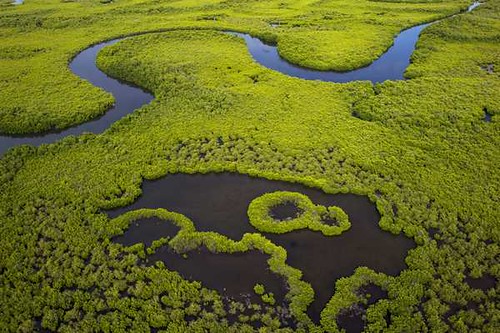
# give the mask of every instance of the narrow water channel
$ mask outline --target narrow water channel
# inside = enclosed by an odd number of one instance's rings
[[[365,266],[390,275],[396,275],[406,267],[404,260],[408,251],[415,245],[413,241],[401,235],[395,236],[378,228],[379,215],[374,205],[365,197],[348,194],[332,195],[301,185],[255,178],[235,174],[183,175],[168,176],[158,180],[144,182],[142,196],[130,206],[109,212],[112,217],[137,208],[164,208],[184,214],[194,221],[196,228],[200,231],[215,231],[233,239],[240,239],[244,233],[257,232],[248,222],[247,213],[248,204],[255,198],[266,193],[279,190],[304,193],[316,204],[340,206],[349,216],[352,226],[350,230],[338,237],[325,237],[321,234],[305,230],[280,235],[262,234],[288,251],[288,265],[302,270],[304,280],[311,284],[316,294],[315,300],[308,310],[309,315],[317,321],[321,310],[333,294],[335,281],[342,276],[350,276],[358,266]],[[244,293],[252,293],[251,287],[262,280],[278,298],[283,299],[283,281],[267,270],[265,256],[255,251],[238,255],[215,255],[203,250],[192,253],[185,259],[163,248],[149,260],[163,260],[167,266],[189,279],[200,280],[209,287],[226,291],[232,296]],[[70,135],[78,135],[86,132],[101,133],[117,120],[152,101],[154,96],[138,87],[109,77],[97,68],[95,63],[98,52],[104,47],[120,42],[120,38],[92,46],[77,54],[70,64],[70,68],[75,75],[111,93],[115,99],[115,105],[100,118],[60,132],[28,137],[0,136],[0,154],[17,145],[24,144],[38,145],[53,142]],[[421,31],[431,23],[427,23],[403,31],[395,38],[394,43],[381,57],[367,67],[344,73],[319,71],[298,67],[281,58],[275,46],[269,45],[247,34],[232,33],[245,39],[250,54],[259,64],[287,75],[310,80],[319,80],[331,82],[348,82],[358,80],[377,82],[402,79]],[[152,242],[158,235],[155,226],[144,229],[133,227],[124,242]],[[476,2],[467,9],[472,10],[480,4]],[[245,278],[243,284],[240,278],[243,274]]]
[[[70,135],[78,135],[85,132],[100,133],[107,129],[111,124],[153,100],[154,96],[139,87],[111,78],[97,68],[96,59],[98,52],[103,48],[121,41],[123,37],[92,46],[77,54],[70,64],[70,68],[75,75],[86,80],[112,94],[115,100],[115,105],[102,116],[86,123],[58,132],[51,132],[39,135],[27,136],[16,136],[0,135],[0,155],[4,153],[10,148],[23,144],[38,145],[51,143]],[[260,40],[247,34],[229,32],[245,39],[249,51],[256,62],[267,68],[278,71],[289,76],[310,80],[319,80],[329,82],[347,82],[359,80],[368,80],[374,82],[381,82],[387,80],[401,80],[405,71],[408,66],[418,38],[423,29],[434,22],[416,26],[403,31],[395,38],[394,43],[381,57],[366,67],[347,72],[321,71],[303,68],[292,64],[281,58],[275,46],[267,45]],[[480,2],[475,2],[467,8],[468,13],[479,6]]]
[[[423,24],[404,30],[397,35],[392,46],[380,57],[368,66],[350,71],[343,72],[329,71],[323,71],[306,68],[295,65],[282,58],[279,54],[277,46],[267,44],[259,39],[243,33],[230,33],[244,39],[247,45],[249,51],[256,62],[268,68],[285,74],[289,76],[310,80],[318,80],[328,82],[346,83],[347,82],[365,80],[373,83],[377,83],[389,80],[403,80],[405,72],[410,63],[410,58],[416,47],[417,42],[421,32],[428,26],[442,20],[438,20],[433,22]],[[469,12],[478,7],[481,3],[475,2],[467,8],[466,12]],[[336,46],[332,44],[332,49]]]
[[[153,95],[145,91],[141,88],[110,77],[96,67],[96,59],[100,50],[107,46],[113,45],[122,40],[122,38],[113,40],[105,42],[92,46],[77,54],[71,62],[69,67],[75,75],[112,94],[115,100],[113,107],[100,117],[77,126],[69,128],[63,131],[31,136],[0,136],[0,154],[15,146],[23,144],[28,144],[37,146],[42,144],[51,143],[68,136],[73,135],[79,135],[86,132],[90,132],[96,134],[101,133],[110,127],[113,123],[137,109],[149,103],[154,99]]]
[[[254,60],[260,64],[270,69],[295,77],[303,79],[342,83],[365,80],[375,83],[382,82],[388,80],[403,80],[406,69],[410,63],[410,58],[415,48],[416,43],[421,31],[430,24],[423,24],[403,31],[395,38],[394,43],[383,55],[368,66],[347,72],[325,71],[315,70],[298,66],[291,63],[281,57],[276,46],[267,44],[257,38],[247,34],[235,33],[231,33],[244,39],[251,54]]]

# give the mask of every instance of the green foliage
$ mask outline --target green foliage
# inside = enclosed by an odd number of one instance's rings
[[[406,256],[407,268],[399,276],[390,277],[358,269],[353,276],[337,281],[335,296],[322,313],[322,326],[312,324],[305,311],[314,298],[313,288],[302,280],[302,272],[286,264],[287,252],[258,234],[245,235],[241,241],[231,241],[214,233],[180,232],[167,245],[183,253],[201,246],[230,253],[258,249],[269,255],[270,270],[288,279],[290,310],[299,322],[298,331],[336,330],[333,318],[343,309],[364,301],[353,290],[369,281],[385,289],[389,296],[366,309],[367,331],[497,331],[500,238],[498,200],[500,196],[498,97],[498,1],[489,1],[472,13],[441,22],[425,30],[407,75],[413,80],[383,83],[374,87],[367,83],[331,84],[293,79],[255,65],[239,39],[209,31],[178,31],[131,38],[101,52],[98,65],[108,73],[141,85],[155,92],[156,101],[115,124],[103,135],[84,135],[37,148],[19,146],[0,159],[0,306],[2,331],[31,331],[38,327],[61,331],[147,331],[154,326],[166,331],[204,331],[245,332],[253,329],[248,322],[229,324],[221,296],[195,282],[188,282],[158,262],[154,267],[141,264],[148,251],[141,244],[127,248],[110,241],[131,223],[126,218],[109,221],[101,210],[128,205],[141,194],[142,179],[154,179],[170,173],[233,172],[300,183],[331,193],[351,193],[370,196],[381,215],[380,228],[412,237],[419,245]],[[316,17],[337,27],[367,24],[388,33],[463,8],[466,2],[404,3],[354,1],[247,1],[202,1],[150,2],[121,0],[105,5],[96,0],[62,3],[58,1],[28,1],[21,7],[0,7],[0,102],[2,131],[18,133],[78,122],[103,112],[111,97],[72,76],[67,67],[68,59],[91,43],[124,34],[162,28],[223,28],[272,34],[283,44],[292,31],[307,30],[306,24]],[[498,285],[487,292],[469,287],[464,277],[493,275]],[[276,318],[263,312],[255,317],[266,321],[268,331],[276,331]],[[216,20],[196,20],[203,15],[216,16]],[[492,122],[484,122],[485,108],[492,117]],[[280,27],[270,29],[269,22],[281,21]],[[481,68],[494,63],[492,73]]]
[[[307,0],[281,1],[245,1],[243,6],[239,1],[190,0],[159,2],[145,2],[141,0],[88,0],[84,1],[29,1],[21,6],[5,5],[0,14],[0,132],[11,134],[39,133],[66,128],[89,120],[103,114],[113,103],[110,95],[73,75],[67,67],[68,62],[80,51],[90,45],[104,40],[145,31],[188,29],[208,29],[246,31],[272,42],[278,42],[279,53],[293,63],[320,69],[351,69],[370,63],[391,45],[394,35],[404,28],[458,11],[461,5],[453,0],[423,5],[410,3],[400,4],[373,3],[367,0],[354,1],[334,0],[316,2]],[[279,28],[272,28],[268,22],[280,22]],[[46,40],[51,40],[51,45],[47,46]]]
[[[263,295],[265,293],[265,289],[264,285],[260,284],[256,284],[254,287],[254,292],[259,295]]]
[[[270,294],[263,294],[261,297],[264,302],[269,304],[271,305],[275,305],[276,301],[275,301],[273,293],[268,293]]]
[[[286,252],[281,248],[259,234],[247,234],[239,241],[234,241],[220,234],[212,232],[199,232],[195,230],[193,222],[183,215],[162,209],[141,209],[128,212],[110,221],[110,238],[119,235],[135,220],[154,217],[176,224],[180,229],[176,236],[169,241],[163,238],[155,241],[145,251],[143,242],[124,248],[124,252],[133,253],[143,259],[152,254],[161,246],[168,246],[180,254],[189,255],[189,251],[204,247],[214,253],[232,253],[245,252],[251,250],[259,250],[269,256],[269,270],[284,277],[289,287],[287,298],[290,303],[290,310],[292,315],[300,320],[300,326],[313,324],[305,313],[308,305],[312,302],[312,289],[310,285],[301,280],[301,272],[286,264]],[[266,293],[263,285],[257,284],[254,288],[255,292],[259,294],[264,302],[270,305],[275,305],[274,293]],[[274,327],[273,319],[268,318],[270,326]]]
[[[349,309],[358,303],[362,303],[365,301],[364,297],[356,292],[363,286],[371,283],[380,286],[384,289],[387,289],[393,279],[383,274],[375,272],[365,267],[359,267],[352,276],[339,279],[336,283],[335,293],[321,314],[321,323],[327,332],[336,332],[340,329],[337,326],[337,317],[342,310]],[[380,329],[388,328],[383,318],[387,309],[387,304],[383,301],[378,303],[374,307],[370,308],[369,318],[373,317],[381,320],[383,322],[373,323],[368,323],[373,326],[382,325]]]
[[[253,200],[250,204],[248,210],[249,221],[258,231],[265,232],[276,233],[280,234],[302,229],[308,229],[321,232],[326,236],[330,236],[339,235],[343,232],[349,229],[351,225],[345,212],[340,208],[335,206],[327,207],[320,205],[314,205],[308,197],[299,193],[278,191],[280,192],[267,193]],[[302,212],[299,216],[287,221],[278,221],[270,216],[270,208],[288,202],[292,203]],[[335,222],[335,225],[327,225],[324,220],[331,220]]]

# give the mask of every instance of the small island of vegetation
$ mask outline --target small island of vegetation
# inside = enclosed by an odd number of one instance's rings
[[[128,0],[27,0],[14,6],[11,0],[0,0],[0,313],[1,332],[359,332],[498,332],[500,325],[500,209],[500,97],[500,1],[487,0],[468,13],[470,2],[463,0],[180,0],[158,1]],[[330,82],[294,78],[293,69],[346,72],[374,63],[389,49],[400,31],[431,22],[420,34],[402,80]],[[274,46],[284,70],[266,68],[254,60],[244,39],[227,32],[242,32]],[[76,56],[82,55],[81,72],[94,73],[85,80],[70,68]],[[104,116],[123,106],[124,115],[111,121]],[[100,45],[103,49],[92,56],[85,52]],[[86,124],[89,130],[74,130]],[[240,286],[233,280],[242,275]]]

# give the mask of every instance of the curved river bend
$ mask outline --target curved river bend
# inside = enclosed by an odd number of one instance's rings
[[[377,83],[389,80],[404,80],[404,73],[409,65],[411,56],[416,46],[420,33],[428,26],[442,20],[437,20],[430,23],[421,24],[408,29],[404,30],[397,35],[392,46],[380,57],[368,66],[346,72],[326,71],[315,70],[298,66],[288,62],[280,56],[278,51],[277,46],[267,44],[255,37],[241,33],[229,32],[244,39],[247,45],[249,51],[255,61],[263,66],[290,76],[308,80],[318,80],[326,82],[347,83],[347,82],[365,80],[373,83]],[[480,2],[475,2],[467,8],[466,12],[470,12],[481,4]]]
[[[360,80],[368,80],[374,83],[390,80],[402,80],[404,72],[410,63],[410,59],[421,31],[431,23],[427,23],[404,30],[395,38],[394,43],[381,57],[368,66],[348,72],[318,71],[297,66],[290,63],[280,57],[276,46],[268,45],[258,39],[247,34],[232,32],[227,33],[241,37],[245,40],[249,51],[256,62],[263,66],[290,76],[310,80],[317,80],[342,83]],[[85,132],[101,133],[116,121],[153,100],[154,96],[138,87],[119,81],[108,76],[97,68],[96,63],[97,54],[104,47],[115,44],[125,38],[119,38],[92,46],[77,54],[70,64],[70,68],[75,75],[86,80],[112,94],[115,100],[115,105],[102,116],[91,121],[59,132],[30,136],[0,136],[0,156],[12,147],[23,144],[37,145],[51,143],[70,135],[79,135]],[[467,10],[468,13],[481,4],[475,1]]]
[[[104,131],[121,118],[139,108],[149,103],[154,99],[153,95],[129,83],[125,83],[110,77],[96,67],[96,59],[100,50],[107,46],[115,44],[124,38],[119,38],[92,46],[79,53],[70,63],[70,69],[75,75],[112,94],[115,100],[114,106],[103,115],[93,120],[71,128],[58,132],[48,133],[44,135],[22,136],[0,136],[0,154],[15,146],[23,144],[39,145],[54,142],[65,137],[72,135],[79,135],[85,132],[90,132],[98,134]]]
[[[179,174],[143,184],[144,195],[132,205],[117,210],[110,214],[116,216],[134,208],[145,207],[158,207],[168,201],[168,209],[194,215],[199,231],[215,231],[232,238],[239,239],[245,232],[255,232],[248,222],[233,225],[233,221],[246,221],[246,205],[256,196],[275,190],[290,190],[308,194],[316,202],[327,205],[339,205],[348,213],[353,222],[352,230],[341,238],[329,239],[308,230],[281,235],[266,234],[269,239],[287,250],[289,264],[300,269],[304,274],[304,279],[312,285],[316,292],[315,300],[308,309],[308,313],[317,323],[322,309],[333,293],[333,281],[342,276],[349,276],[355,267],[365,265],[390,275],[397,275],[405,266],[404,259],[408,250],[414,245],[410,239],[389,234],[378,228],[378,214],[376,208],[366,198],[349,195],[334,196],[296,184],[255,179],[240,175],[229,174],[215,175],[185,175]],[[101,133],[116,121],[153,100],[154,96],[138,87],[111,78],[97,68],[96,59],[100,50],[124,39],[119,38],[92,46],[79,53],[69,65],[73,73],[112,94],[116,100],[114,106],[100,118],[57,133],[28,137],[12,137],[0,136],[0,154],[12,147],[22,144],[37,145],[54,142],[70,135],[78,135],[86,132]],[[319,71],[297,67],[280,58],[276,46],[267,45],[258,39],[246,34],[230,33],[244,38],[250,53],[259,64],[287,75],[304,79],[334,82],[348,82],[358,80],[367,80],[374,82],[403,79],[403,74],[410,62],[410,58],[421,31],[431,23],[427,23],[403,31],[395,38],[393,46],[370,66],[345,73]],[[156,260],[165,260],[175,267],[169,267],[189,277],[204,281],[211,288],[221,289],[227,285],[241,287],[240,269],[242,264],[249,266],[248,262],[236,257],[233,263],[236,278],[229,276],[221,282],[218,274],[206,274],[207,270],[199,270],[200,266],[210,264],[213,271],[215,263],[226,268],[231,257],[202,253],[191,253],[191,261],[182,260],[165,251],[157,253]],[[284,296],[281,289],[283,282],[270,274],[263,276],[254,274],[247,276],[247,289],[251,289],[257,278],[272,282],[273,290],[280,299]],[[250,253],[246,260],[254,260],[250,266],[255,272],[266,272],[265,258],[255,257]],[[227,198],[238,198],[228,209]],[[480,3],[474,3],[467,11],[476,8]],[[240,293],[242,288],[236,289],[229,292]],[[330,261],[324,262],[325,253]],[[211,190],[217,193],[206,193]]]

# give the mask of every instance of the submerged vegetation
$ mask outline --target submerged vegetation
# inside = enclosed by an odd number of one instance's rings
[[[103,113],[112,101],[110,95],[72,76],[66,64],[77,51],[102,40],[149,30],[175,30],[130,38],[101,51],[97,65],[110,75],[136,84],[153,92],[156,99],[98,135],[86,134],[39,147],[20,146],[7,152],[0,161],[0,297],[1,331],[184,331],[339,331],[343,316],[358,313],[367,331],[497,332],[500,325],[500,262],[499,200],[500,196],[499,71],[500,1],[490,0],[474,12],[442,21],[425,30],[406,74],[411,80],[372,85],[368,82],[336,84],[298,80],[255,65],[241,40],[214,30],[244,30],[277,42],[282,55],[293,62],[318,68],[350,69],[377,58],[400,29],[456,12],[469,4],[464,1],[354,1],[337,0],[237,1],[162,1],[116,0],[112,2],[27,0],[21,7],[0,2],[0,130],[4,133],[28,133],[69,126]],[[395,277],[363,267],[333,283],[335,291],[316,324],[306,313],[308,305],[315,299],[312,287],[302,279],[303,272],[287,264],[287,251],[259,233],[246,234],[238,241],[214,232],[200,232],[187,216],[161,209],[136,210],[110,220],[104,210],[130,205],[141,193],[141,181],[176,173],[202,173],[227,171],[303,184],[331,193],[352,193],[369,196],[381,214],[380,228],[395,234],[403,233],[418,244],[406,257],[407,268]],[[145,261],[165,245],[184,255],[202,246],[214,253],[237,253],[255,249],[269,256],[269,270],[287,279],[287,298],[294,325],[284,325],[277,312],[269,311],[276,299],[267,289],[256,286],[247,292],[259,294],[267,306],[251,320],[244,312],[233,318],[241,304],[233,303],[230,309],[220,294],[169,270],[165,264]],[[270,232],[287,232],[319,222],[317,218],[271,222],[268,208],[284,200],[303,205],[304,214],[319,212],[335,219],[347,234],[349,223],[343,211],[316,205],[299,193],[276,192],[255,199],[249,210],[250,221]],[[151,243],[125,246],[115,241],[136,220],[156,217],[179,228],[175,237],[160,237]],[[370,290],[382,290],[380,300],[369,297]],[[475,281],[489,280],[487,288],[477,288]],[[327,43],[340,42],[333,55]],[[357,48],[370,49],[369,53],[356,53]]]

